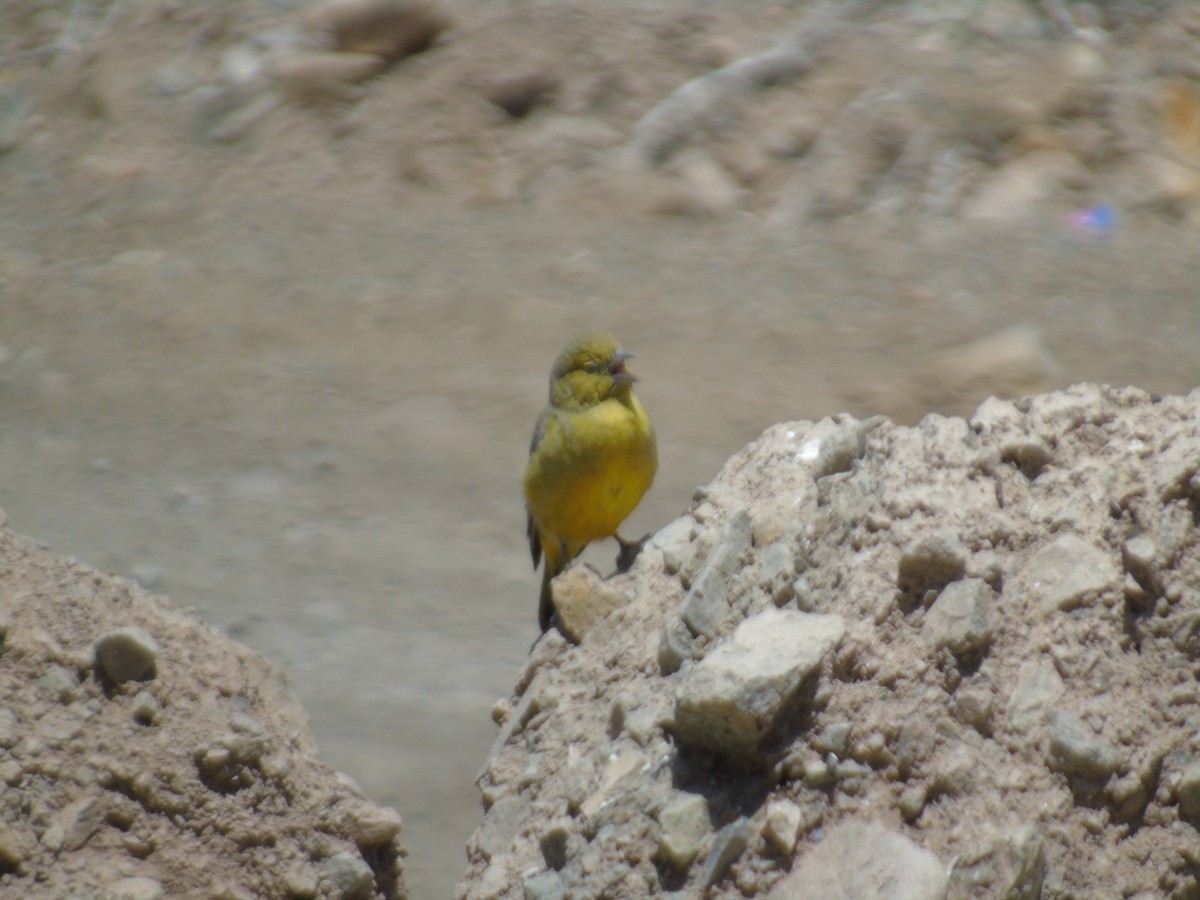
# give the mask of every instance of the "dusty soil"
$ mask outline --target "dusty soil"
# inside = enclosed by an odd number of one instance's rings
[[[586,588],[615,611],[591,621],[570,601],[579,568],[554,582],[563,620],[578,646],[555,633],[541,640],[497,716],[504,726],[479,782],[489,812],[469,845],[473,866],[459,888],[459,897],[714,897],[829,898],[1197,897],[1200,878],[1200,391],[1174,398],[1085,385],[1015,403],[991,399],[969,420],[929,415],[914,429],[848,417],[779,424],[733,458],[684,515],[656,535],[628,574]]]
[[[133,583],[56,556],[0,526],[0,768],[5,786],[0,804],[0,892],[7,896],[60,897],[85,896],[127,900],[152,900],[162,897],[405,897],[399,814],[368,802],[354,783],[317,759],[307,718],[280,671],[263,657]]]
[[[637,534],[670,522],[731,455],[772,423],[845,411],[915,423],[927,411],[966,414],[990,393],[1023,393],[1088,380],[1181,394],[1198,382],[1196,12],[1189,4],[1079,6],[1075,37],[1022,2],[932,12],[923,5],[850,6],[841,18],[805,4],[458,4],[444,8],[453,25],[432,47],[357,84],[284,81],[278,59],[318,41],[297,5],[145,2],[117,4],[10,3],[0,10],[0,190],[0,501],[16,530],[168,594],[277,662],[309,711],[323,758],[405,815],[409,886],[416,897],[448,895],[480,807],[471,780],[495,732],[487,711],[520,666],[537,628],[517,480],[549,364],[566,333],[584,324],[612,328],[638,355],[639,392],[659,428],[660,478],[627,528]],[[682,85],[814,25],[806,64],[679,118],[681,131],[647,133],[647,116]],[[1116,211],[1116,225],[1098,227],[1080,213],[1102,203]],[[522,119],[503,111],[517,97],[533,104]]]

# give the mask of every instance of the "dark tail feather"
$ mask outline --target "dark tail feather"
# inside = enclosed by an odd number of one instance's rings
[[[556,573],[552,572],[547,559],[547,564],[544,568],[540,595],[538,617],[541,630],[544,634],[550,627],[552,618],[555,612],[551,588],[551,582]]]
[[[527,532],[533,564],[533,567],[536,571],[542,555],[542,551],[540,537],[533,519],[527,512]]]

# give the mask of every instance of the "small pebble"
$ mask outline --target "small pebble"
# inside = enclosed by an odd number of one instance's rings
[[[804,780],[807,785],[816,788],[823,787],[833,782],[833,774],[829,766],[823,760],[815,759],[804,764]]]
[[[287,896],[299,900],[307,900],[316,896],[318,891],[318,881],[312,868],[306,865],[297,865],[284,872],[284,886]]]
[[[157,656],[160,651],[159,645],[147,631],[139,626],[129,626],[104,634],[95,644],[97,658],[102,671],[109,680],[118,684],[133,680],[146,680],[154,676]]]
[[[1196,762],[1184,770],[1176,788],[1181,816],[1194,824],[1200,823],[1200,762]]]
[[[5,708],[0,708],[0,747],[5,749],[13,747],[17,743],[18,737],[17,722],[17,718],[15,714],[11,709]]]
[[[768,804],[763,831],[763,836],[781,855],[790,857],[795,847],[803,813],[796,804],[789,800],[776,800]]]
[[[928,796],[925,787],[920,785],[913,785],[906,788],[901,794],[898,801],[898,807],[905,820],[910,822],[916,819],[922,812]]]
[[[23,864],[28,854],[28,849],[22,837],[12,826],[0,823],[0,871],[15,871]]]
[[[368,897],[374,886],[374,878],[372,870],[358,854],[348,851],[343,851],[321,862],[322,881],[327,882],[333,893],[346,898]]]
[[[61,666],[51,666],[47,672],[38,679],[37,684],[42,693],[58,702],[68,703],[77,698],[79,694],[79,689],[77,681],[74,675]]]
[[[702,872],[700,881],[706,888],[714,885],[724,877],[732,865],[741,855],[747,846],[749,835],[749,820],[743,816],[721,829],[716,835]]]
[[[349,818],[350,836],[359,847],[376,847],[389,843],[402,829],[402,818],[399,812],[391,807],[380,807],[364,803],[358,806]]]
[[[151,725],[156,721],[161,710],[161,706],[155,697],[150,692],[142,690],[134,697],[131,706],[131,710],[134,720],[143,725]]]

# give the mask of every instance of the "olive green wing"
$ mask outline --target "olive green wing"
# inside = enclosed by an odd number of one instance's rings
[[[527,507],[527,533],[534,570],[538,568],[541,560],[542,552],[540,537],[534,520]],[[529,454],[531,458],[536,454],[539,446],[543,441],[550,423],[553,419],[552,411],[548,408],[540,416],[534,430],[531,438]]]

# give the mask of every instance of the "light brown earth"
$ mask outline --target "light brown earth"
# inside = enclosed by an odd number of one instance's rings
[[[0,778],[0,895],[48,898],[95,897],[110,900],[153,900],[160,897],[329,897],[392,898],[405,896],[399,812],[369,803],[355,784],[318,759],[307,717],[279,670],[258,654],[139,586],[46,551],[0,528]]]
[[[628,574],[587,589],[614,611],[591,623],[569,599],[580,568],[556,582],[562,618],[577,647],[554,633],[541,641],[497,714],[504,727],[479,781],[489,811],[469,844],[473,864],[457,895],[468,899],[660,896],[797,900],[903,897],[913,900],[1197,897],[1200,877],[1200,389],[1182,398],[1082,385],[1016,402],[989,400],[968,420],[929,415],[916,428],[848,417],[781,423],[732,458],[683,515],[656,535]]]
[[[113,573],[134,575],[265,654],[285,671],[309,713],[323,758],[404,815],[408,884],[415,897],[447,896],[465,863],[461,847],[480,816],[473,778],[495,732],[487,711],[509,689],[535,634],[535,577],[528,564],[517,480],[549,364],[565,335],[582,324],[610,327],[638,354],[639,393],[659,427],[660,478],[625,530],[636,535],[671,522],[731,455],[772,423],[846,412],[912,423],[928,412],[967,414],[991,393],[1025,393],[1087,380],[1181,394],[1200,382],[1197,240],[1197,15],[1191,4],[1078,4],[1079,35],[1067,37],[1026,4],[992,1],[979,7],[857,6],[842,14],[801,4],[455,4],[444,11],[454,24],[433,47],[356,86],[286,84],[267,49],[313,40],[298,6],[144,1],[115,4],[9,3],[0,12],[0,501],[14,529]],[[688,80],[770,47],[799,26],[824,38],[796,78],[742,95],[685,141],[657,168],[635,157],[648,143],[643,117]],[[1116,227],[1100,236],[1069,226],[1067,214],[1104,202],[1116,209]],[[546,101],[518,120],[491,102],[531,94]]]

